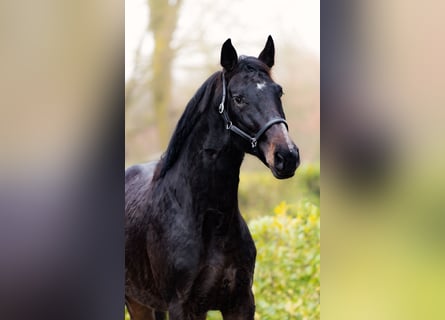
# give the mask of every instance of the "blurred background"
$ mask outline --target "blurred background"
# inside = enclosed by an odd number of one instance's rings
[[[272,35],[276,49],[275,65],[272,70],[274,80],[282,86],[284,91],[283,104],[291,136],[300,149],[302,164],[293,179],[278,181],[259,160],[251,156],[246,156],[240,177],[239,198],[241,212],[248,223],[258,249],[254,288],[256,299],[256,319],[317,319],[320,315],[319,299],[320,289],[319,202],[320,115],[320,39],[319,2],[311,0],[279,0],[272,3],[264,1],[242,0],[230,3],[220,0],[125,0],[125,155],[126,165],[158,159],[165,150],[173,130],[187,103],[205,80],[221,67],[219,63],[222,43],[230,37],[239,55],[258,56],[265,44],[268,35]],[[208,317],[215,320],[222,317],[213,311]]]
[[[34,1],[25,0],[17,2],[1,1],[0,6],[0,40],[1,44],[0,73],[0,149],[0,310],[2,319],[115,319],[124,317],[123,303],[124,238],[123,234],[124,180],[123,168],[124,164],[124,2],[119,0],[65,1],[50,0]]]
[[[322,1],[321,12],[322,73],[321,84],[321,142],[323,171],[322,186],[323,228],[322,319],[445,319],[445,308],[443,303],[445,295],[445,200],[444,139],[445,135],[444,116],[445,96],[443,76],[445,69],[445,44],[443,40],[444,24],[443,16],[444,4],[433,1],[418,3],[403,1],[343,1]]]

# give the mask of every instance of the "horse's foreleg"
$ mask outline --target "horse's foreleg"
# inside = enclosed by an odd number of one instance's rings
[[[224,320],[253,320],[254,318],[255,311],[255,307],[253,306],[246,308],[242,308],[226,311],[222,311],[222,315]]]
[[[155,312],[155,320],[165,320],[166,318],[166,312],[156,311]]]
[[[242,298],[240,297],[234,297],[236,304],[229,307],[221,311],[224,320],[254,320],[255,308],[254,297],[252,292],[249,288],[249,293]]]
[[[158,312],[156,312],[156,318],[155,315],[155,311],[152,309],[138,303],[134,300],[126,296],[125,301],[126,306],[128,311],[130,315],[131,320],[162,320],[166,318],[164,317],[158,318]]]
[[[169,320],[204,320],[206,319],[207,313],[203,313],[197,314],[191,312],[187,310],[189,308],[184,308],[184,306],[179,304],[172,304],[169,309]]]

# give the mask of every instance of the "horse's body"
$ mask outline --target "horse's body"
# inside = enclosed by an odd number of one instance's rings
[[[255,246],[246,224],[239,211],[237,194],[240,168],[245,152],[254,154],[270,167],[276,178],[287,178],[292,176],[299,162],[297,149],[287,134],[282,108],[279,99],[281,88],[270,79],[269,69],[273,64],[273,43],[270,37],[259,59],[248,57],[239,60],[229,40],[224,44],[221,56],[230,100],[225,103],[226,81],[222,73],[218,71],[206,81],[191,100],[179,122],[164,156],[160,161],[131,167],[126,172],[126,304],[133,320],[164,318],[163,312],[169,311],[169,319],[205,319],[208,310],[221,310],[224,319],[253,319],[255,307],[252,286],[256,252]],[[236,107],[243,110],[244,119],[234,111]],[[253,138],[244,132],[259,132]],[[235,129],[228,127],[231,116]]]

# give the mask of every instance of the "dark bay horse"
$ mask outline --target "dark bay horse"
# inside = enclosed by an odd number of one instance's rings
[[[229,38],[222,46],[221,57],[222,70],[210,76],[191,99],[178,123],[168,147],[160,161],[133,166],[127,169],[125,174],[126,290],[126,304],[132,320],[164,319],[167,311],[171,320],[182,319],[205,319],[208,310],[221,310],[224,319],[253,319],[255,308],[252,287],[256,253],[256,249],[247,226],[239,211],[237,197],[240,167],[246,152],[256,156],[280,179],[292,177],[300,161],[297,147],[289,137],[281,100],[282,88],[271,79],[270,70],[274,63],[275,48],[271,36],[258,58],[238,56]]]

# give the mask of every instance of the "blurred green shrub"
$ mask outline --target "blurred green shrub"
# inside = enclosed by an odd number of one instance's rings
[[[320,315],[319,297],[320,293],[320,212],[319,207],[307,201],[302,201],[295,205],[289,205],[284,201],[274,209],[274,216],[266,216],[252,221],[249,225],[252,235],[255,241],[258,253],[255,272],[254,289],[256,300],[256,319],[319,319]]]
[[[307,164],[296,170],[295,178],[283,180],[279,180],[274,177],[270,171],[242,171],[240,175],[239,196],[239,200],[240,210],[243,216],[247,221],[272,213],[275,206],[282,201],[292,204],[295,204],[304,199],[313,203],[319,206],[320,188],[320,169],[319,164]]]

